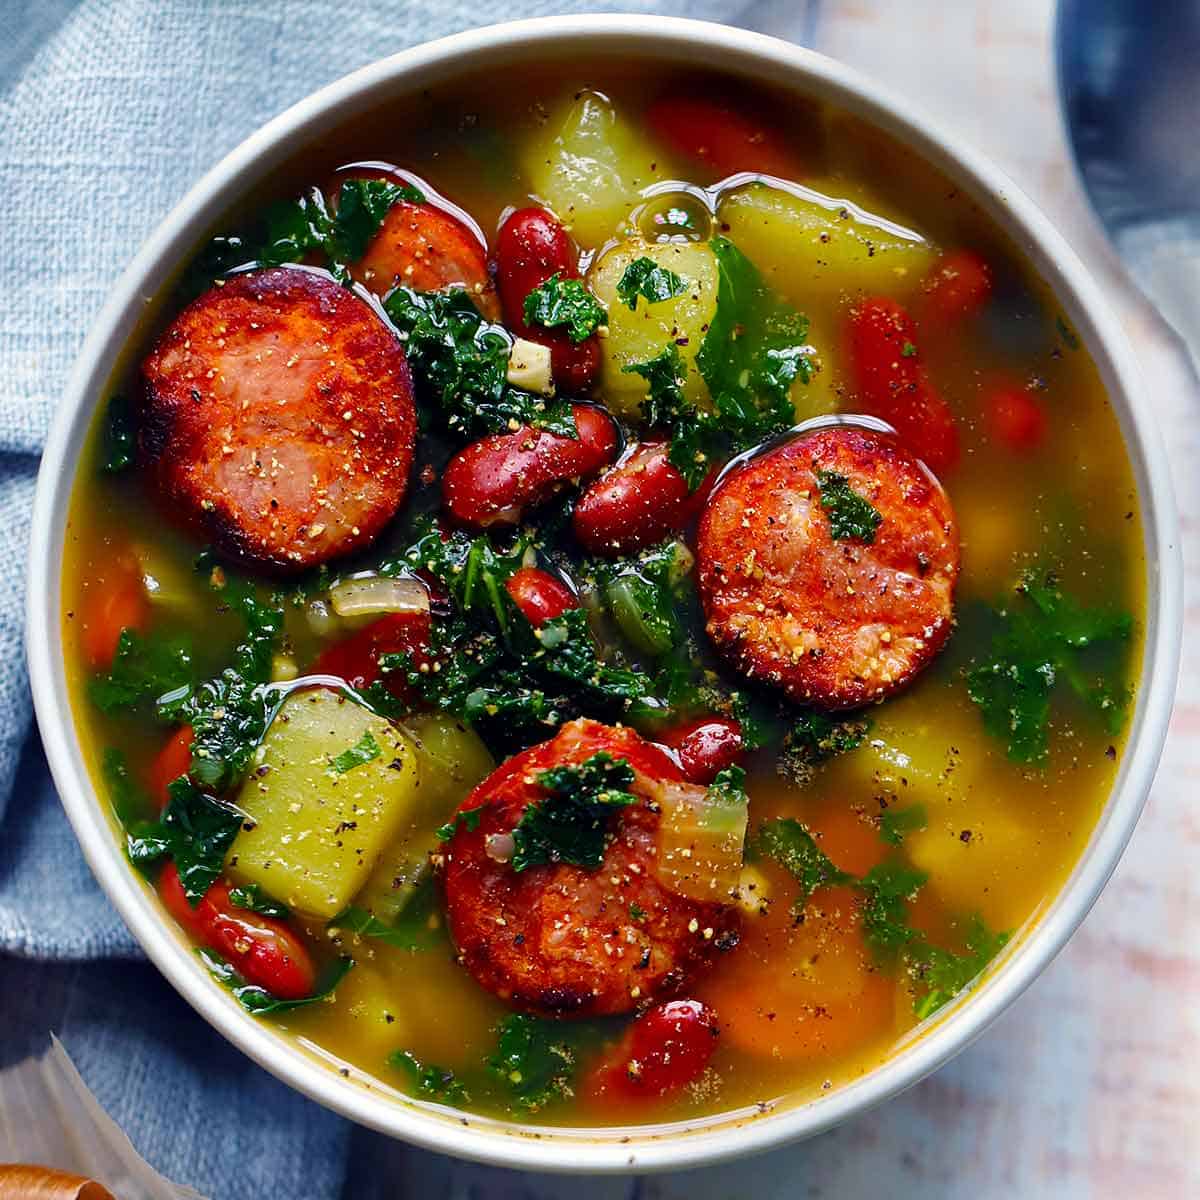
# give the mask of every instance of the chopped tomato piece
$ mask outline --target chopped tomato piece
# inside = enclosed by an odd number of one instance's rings
[[[389,613],[350,637],[327,648],[312,665],[308,673],[336,676],[354,688],[362,691],[381,678],[395,695],[404,695],[406,688],[402,675],[396,672],[382,673],[379,661],[382,655],[402,653],[411,655],[418,663],[428,647],[431,629],[430,617],[426,612]]]
[[[988,425],[993,437],[1011,451],[1025,453],[1035,450],[1043,441],[1046,433],[1047,421],[1044,408],[1028,390],[1005,385],[993,391],[985,403]]]
[[[506,581],[506,589],[517,607],[533,626],[538,627],[572,609],[579,607],[579,601],[572,591],[560,580],[547,572],[534,567],[522,567]]]
[[[990,298],[992,290],[991,270],[985,260],[974,251],[958,250],[938,257],[922,284],[922,315],[930,319],[931,324],[951,324],[978,315]]]
[[[165,808],[170,799],[169,784],[188,774],[191,766],[191,749],[194,738],[194,731],[190,725],[185,725],[176,731],[162,748],[149,768],[149,785],[152,797],[161,808]]]
[[[83,648],[89,665],[94,671],[108,671],[112,666],[122,632],[127,629],[143,633],[150,625],[151,614],[140,567],[133,555],[123,555],[115,559],[112,568],[89,589],[81,619]]]

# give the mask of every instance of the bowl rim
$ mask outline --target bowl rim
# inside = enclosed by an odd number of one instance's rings
[[[820,1132],[895,1095],[933,1071],[979,1036],[1049,964],[1086,915],[1118,862],[1145,802],[1164,743],[1178,675],[1182,621],[1182,571],[1178,522],[1163,439],[1140,387],[1139,370],[1124,332],[1080,260],[1039,209],[995,165],[900,98],[856,71],[807,48],[727,26],[681,18],[627,15],[542,17],[483,27],[417,46],[357,70],[301,100],[252,134],[202,177],[151,234],[110,292],[83,344],[52,423],[40,468],[32,516],[26,609],[27,653],[35,709],[53,779],[84,855],[106,894],[157,968],[207,1022],[273,1075],[348,1119],[419,1146],[498,1166],[574,1173],[613,1173],[695,1167],[775,1147]],[[883,1064],[829,1094],[754,1118],[696,1130],[634,1135],[625,1143],[596,1131],[490,1127],[403,1103],[349,1080],[237,1007],[212,981],[162,915],[152,895],[125,861],[82,757],[68,696],[62,648],[61,570],[66,521],[79,455],[96,404],[144,304],[222,210],[296,143],[393,93],[415,91],[414,77],[444,75],[502,60],[506,54],[541,56],[585,38],[588,50],[636,48],[639,54],[704,63],[706,68],[760,77],[785,90],[819,96],[865,118],[963,183],[1028,257],[1089,349],[1118,418],[1138,488],[1146,562],[1147,610],[1141,682],[1119,775],[1096,827],[1069,878],[1018,945],[965,1000]]]

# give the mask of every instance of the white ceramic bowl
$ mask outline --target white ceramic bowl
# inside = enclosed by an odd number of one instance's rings
[[[899,1092],[933,1070],[979,1035],[1044,969],[1085,916],[1112,871],[1135,825],[1160,757],[1176,683],[1181,629],[1181,575],[1177,523],[1165,456],[1125,337],[1081,263],[1034,205],[998,169],[912,113],[907,105],[836,62],[790,44],[716,25],[664,18],[615,16],[543,19],[478,30],[425,45],[364,68],[304,100],[254,134],[204,177],[160,225],[117,284],[88,336],[57,413],[43,458],[34,509],[28,589],[28,657],[38,721],[63,804],[94,873],[150,958],[203,1017],[265,1068],[312,1098],[363,1124],[425,1147],[497,1164],[577,1173],[693,1167],[811,1135]],[[212,980],[126,861],[87,771],[75,733],[64,670],[61,628],[64,531],[77,462],[96,406],[145,305],[236,199],[304,145],[356,113],[468,70],[505,71],[563,53],[577,58],[646,55],[681,65],[721,69],[827,100],[872,122],[922,154],[972,195],[1015,240],[1050,287],[1098,366],[1123,432],[1142,501],[1148,596],[1144,660],[1128,744],[1113,794],[1067,886],[982,985],[873,1073],[820,1099],[763,1115],[746,1113],[714,1122],[646,1131],[540,1130],[473,1117],[467,1120],[406,1102],[394,1093],[342,1077],[318,1057],[242,1011]]]

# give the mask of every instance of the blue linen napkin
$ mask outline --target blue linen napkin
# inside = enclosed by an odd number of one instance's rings
[[[217,1200],[287,1196],[329,1200],[342,1192],[352,1134],[349,1125],[286,1089],[218,1038],[144,962],[135,943],[92,879],[61,811],[35,735],[23,656],[22,587],[31,500],[40,448],[71,362],[106,293],[141,242],[200,174],[259,125],[309,92],[355,68],[418,42],[495,20],[563,12],[620,11],[729,19],[746,0],[369,0],[287,0],[254,4],[223,0],[0,0],[0,188],[7,214],[0,240],[0,289],[6,310],[0,340],[0,740],[0,1067],[45,1048],[50,1030],[58,1032],[91,1088],[145,1157],[162,1173]],[[343,1194],[365,1195],[352,1180]]]

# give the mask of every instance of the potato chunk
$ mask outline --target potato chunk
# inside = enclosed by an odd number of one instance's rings
[[[600,258],[589,276],[592,289],[608,310],[608,336],[602,340],[602,392],[609,407],[622,415],[634,416],[647,392],[646,382],[640,375],[622,372],[625,366],[648,361],[661,353],[668,343],[675,342],[686,369],[684,394],[690,401],[708,408],[710,395],[694,361],[716,308],[718,275],[715,255],[707,243],[649,243],[634,238],[617,244]],[[628,266],[643,256],[680,276],[688,284],[687,291],[677,298],[651,303],[639,296],[634,312],[617,296],[617,286]]]
[[[242,787],[238,802],[254,824],[238,833],[226,866],[237,879],[255,883],[304,914],[328,919],[350,903],[418,800],[418,772],[413,742],[386,720],[328,688],[294,692],[284,702],[268,730],[259,752],[260,763]]]
[[[915,288],[934,257],[934,247],[922,239],[904,236],[899,227],[832,199],[822,202],[815,193],[811,199],[756,182],[724,195],[717,216],[727,230],[726,235],[763,271],[765,280],[802,311],[816,299],[871,292],[901,297]]]
[[[533,139],[524,165],[535,196],[549,206],[585,249],[595,249],[620,232],[643,187],[653,181],[654,150],[636,137],[632,129],[620,119],[609,99],[599,93],[584,90],[551,113],[545,125],[543,137]]]

